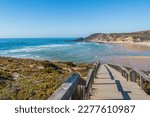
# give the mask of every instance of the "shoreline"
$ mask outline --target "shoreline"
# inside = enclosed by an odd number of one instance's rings
[[[146,71],[150,71],[150,56],[106,56],[108,57],[104,57],[102,61],[105,62],[111,63],[114,64],[119,64],[130,68],[132,67],[136,67],[141,70]],[[23,60],[30,61],[40,61],[38,62],[48,61],[52,63],[57,63],[55,64],[59,63],[62,64],[60,63],[65,64],[73,64],[71,65],[76,64],[76,65],[79,64],[83,64],[85,65],[92,64],[95,62],[91,63],[83,63],[85,62],[80,63],[68,62],[59,61],[43,60],[39,60],[32,58],[22,58],[6,57],[1,57],[0,55],[0,59],[12,59],[21,60],[25,61]]]
[[[126,48],[132,50],[142,50],[140,51],[144,50],[148,50],[147,51],[149,50],[150,52],[150,42],[135,42],[129,41],[125,42],[121,41],[99,41],[93,40],[89,42],[93,42],[101,44],[117,44],[121,45]]]
[[[141,70],[146,71],[150,71],[150,56],[134,56],[130,55],[132,56],[115,56],[105,57],[104,60],[105,58],[104,62],[109,62],[117,64],[120,64],[127,67],[136,67]],[[117,44],[129,50],[138,51],[149,51],[150,53],[150,42],[135,42],[137,43],[131,42],[120,42],[122,41],[118,42],[120,41],[115,42],[101,41],[90,41],[93,42],[100,44]]]
[[[129,42],[115,41],[104,41],[92,40],[94,41],[89,41],[89,43],[107,44],[116,44],[121,45],[116,47],[118,48],[114,48],[119,50],[120,49],[126,50],[124,49],[135,50],[132,52],[141,51],[150,52],[150,43],[145,42],[141,43],[143,42],[139,42],[133,43],[135,42],[131,42],[127,41]],[[136,60],[137,62],[137,58],[139,62],[144,64],[138,65],[138,67],[143,68],[140,66],[145,66],[146,62],[145,64],[145,59],[146,59],[148,66],[149,64],[150,58],[149,53],[148,55],[142,56],[131,56],[133,55],[129,56],[131,55],[127,56],[117,56],[118,59],[121,59],[117,61],[122,61],[122,63],[126,65],[127,64],[128,66],[127,61],[129,61],[129,59],[132,59],[132,62],[135,63],[134,61],[133,58],[136,59],[135,62]],[[48,59],[44,59],[30,58],[24,58],[26,59],[30,59],[44,61]],[[60,62],[67,63],[67,62],[59,60],[49,60],[47,61],[56,62]],[[79,61],[77,62],[71,62],[76,64],[77,63],[88,64],[88,62]],[[117,57],[113,55],[109,56],[111,57],[105,57],[103,58],[108,58],[112,60],[113,59]],[[95,63],[93,62],[89,62],[89,64],[91,63]],[[88,51],[87,49],[86,51]],[[102,55],[101,57],[103,57]],[[18,59],[20,59],[19,57]],[[24,59],[23,57],[22,59]],[[96,57],[96,54],[95,55]]]

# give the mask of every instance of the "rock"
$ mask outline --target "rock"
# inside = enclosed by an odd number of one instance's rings
[[[22,77],[22,75],[18,73],[16,73],[16,72],[12,74],[12,79],[15,80],[16,80]]]

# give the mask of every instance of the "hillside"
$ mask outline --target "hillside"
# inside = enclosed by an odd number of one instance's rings
[[[28,59],[22,59],[12,58],[0,57],[0,99],[5,99],[3,100],[9,99],[13,100],[11,99],[17,100],[17,99],[21,100],[42,99],[47,99],[50,95],[54,93],[57,88],[64,82],[71,73],[76,72],[80,73],[81,77],[86,77],[88,73],[88,71],[92,66],[93,65],[85,64],[74,64],[70,62],[62,63],[64,62],[57,62],[43,61]]]
[[[109,33],[111,34],[97,33],[93,34],[85,38],[78,40],[79,41],[95,41],[93,42],[97,41],[95,42],[99,41],[103,42],[104,41],[111,42],[115,42],[119,41],[117,42],[121,41],[124,42],[128,41],[137,42],[143,42],[150,41],[150,32],[149,30],[147,31],[134,32],[130,33]]]

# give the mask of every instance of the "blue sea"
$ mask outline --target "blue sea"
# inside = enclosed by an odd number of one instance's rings
[[[129,50],[120,45],[114,44],[100,44],[96,43],[78,42],[73,42],[72,40],[76,39],[74,38],[25,38],[27,39],[19,38],[15,39],[15,38],[7,39],[0,39],[0,56],[10,57],[25,58],[30,58],[43,60],[60,61],[68,62],[85,63],[91,63],[101,59],[104,59],[105,57],[120,56],[150,56],[150,52],[148,51],[141,51]]]

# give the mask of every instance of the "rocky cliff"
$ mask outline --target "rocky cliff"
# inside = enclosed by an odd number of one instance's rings
[[[78,40],[79,41],[100,41],[98,42],[103,41],[101,42],[106,41],[110,42],[113,41],[111,42],[117,41],[115,42],[120,41],[124,42],[128,41],[139,42],[150,41],[150,30],[146,31],[135,32],[129,33],[112,33],[108,34],[102,33],[96,33],[89,36],[85,38]]]

